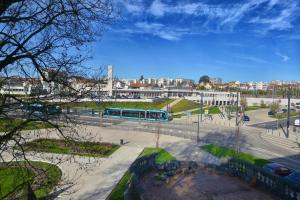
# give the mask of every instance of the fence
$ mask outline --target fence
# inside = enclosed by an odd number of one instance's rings
[[[276,195],[276,196],[286,200],[300,200],[300,188],[299,186],[288,181],[281,177],[276,176],[271,174],[267,172],[261,168],[249,163],[245,161],[235,159],[231,159],[228,163],[227,168],[228,166],[228,172],[239,177],[248,182],[250,182],[261,188],[271,192],[271,193]]]
[[[280,199],[291,200],[300,200],[300,189],[299,185],[297,185],[281,177],[272,174],[259,167],[245,161],[236,159],[232,159],[220,166],[209,165],[203,164],[202,168],[203,167],[208,168],[206,169],[216,170],[220,172],[233,175],[239,177],[245,181],[250,183],[254,186],[270,192]],[[145,156],[138,159],[134,162],[130,168],[130,172],[132,173],[132,176],[125,192],[125,200],[138,199],[147,200],[147,196],[145,194],[145,189],[140,186],[140,179],[143,174],[152,169],[156,169],[155,159],[158,154],[154,154]],[[179,165],[183,165],[182,163]]]
[[[137,159],[131,166],[129,170],[132,175],[124,194],[124,199],[127,200],[135,199],[146,200],[148,199],[145,194],[145,190],[140,185],[140,179],[143,174],[150,170],[155,168],[155,160],[158,155],[159,154],[150,154]]]

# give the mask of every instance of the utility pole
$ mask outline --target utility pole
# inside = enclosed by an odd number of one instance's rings
[[[197,129],[197,143],[199,143],[199,139],[200,125],[199,118],[200,114],[198,114],[198,118]]]
[[[275,85],[273,85],[273,89],[272,94],[273,103],[274,105],[274,101],[275,89]]]
[[[201,123],[202,121],[203,116],[202,118],[203,114],[203,92],[201,93],[200,106],[200,113],[198,115],[197,130],[197,142],[198,144],[200,137],[199,139],[200,125],[200,115],[201,117]]]
[[[159,148],[159,144],[160,134],[160,122],[158,122],[157,130],[156,137],[156,148]]]
[[[240,129],[239,125],[240,127],[239,116],[239,108],[238,110],[239,106],[239,93],[237,90],[236,96],[237,94],[236,109],[236,144],[235,148],[237,149],[235,149],[238,154],[239,152],[239,130],[240,132],[239,127]]]
[[[239,104],[239,94],[237,91],[236,96],[237,94],[236,108],[236,126],[238,126],[238,117],[239,113],[238,115],[239,111],[239,108],[238,110]]]
[[[101,91],[101,87],[99,84],[99,92],[98,96],[99,94],[98,105],[98,109],[100,121],[100,127],[102,124],[102,107],[101,109],[102,105]]]
[[[202,118],[203,114],[203,91],[201,94],[200,107],[201,121],[202,123],[202,119],[203,117]]]
[[[287,126],[287,139],[289,136],[289,132],[290,118],[290,101],[291,95],[289,89],[288,91],[288,95],[287,93],[288,101],[288,111]]]

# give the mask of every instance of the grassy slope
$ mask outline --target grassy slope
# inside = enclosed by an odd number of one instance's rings
[[[26,182],[32,183],[33,182],[34,174],[31,170],[25,168],[19,167],[14,167],[6,168],[2,167],[1,169],[0,167],[0,188],[1,186],[0,199],[1,199],[16,188],[16,186],[20,186],[18,190],[16,191],[25,191],[27,187]],[[61,177],[61,172],[59,168],[57,166],[50,164],[42,162],[32,162],[34,161],[30,162],[35,168],[43,169],[47,174],[48,179],[44,182],[46,183],[34,192],[38,199],[41,199],[47,196],[53,189],[56,184],[60,181]],[[9,197],[5,199],[10,199]]]
[[[218,114],[222,112],[220,111],[219,107],[215,106],[210,106],[212,107],[205,107],[203,108],[203,112],[201,113],[205,113],[205,110],[208,110],[209,112],[209,114]],[[192,111],[192,115],[195,114],[200,114],[200,110],[195,110],[197,111]]]
[[[102,102],[101,105],[102,110],[106,109],[104,108],[115,107],[131,108],[150,109],[161,109],[172,102],[173,101],[175,101],[173,99],[169,99],[167,100],[151,102]],[[76,102],[72,103],[69,103],[64,105],[63,107],[84,107],[93,109],[97,110],[99,109],[98,104],[98,102]]]
[[[245,111],[249,111],[254,110],[265,109],[260,106],[247,106],[245,110]]]
[[[180,112],[187,110],[196,109],[194,108],[199,108],[199,104],[197,103],[186,99],[182,99],[181,101],[176,104],[172,107],[172,111],[173,113]]]
[[[103,143],[81,142],[69,141],[50,139],[39,139],[26,143],[23,147],[25,151],[37,151],[53,153],[64,154],[69,154],[85,156],[90,156],[107,157],[117,150],[119,147],[119,145]]]
[[[131,176],[128,170],[123,176],[119,182],[113,190],[107,199],[108,200],[119,200],[124,199],[124,194],[127,184],[131,177]],[[159,155],[156,161],[157,163],[161,163],[169,160],[173,160],[175,159],[173,156],[163,149],[151,148],[145,148],[143,152],[141,153],[140,157],[146,155],[148,155],[154,153],[158,153]]]
[[[174,158],[170,153],[163,149],[159,148],[145,148],[144,150],[139,157],[140,157],[151,154],[158,153],[158,156],[156,160],[156,164],[157,162],[158,164],[166,162],[166,161],[175,160],[175,156]]]
[[[281,113],[283,114],[278,114],[270,116],[273,118],[279,119],[283,119],[288,117],[288,114],[286,113]],[[300,112],[292,112],[291,111],[290,116],[300,116]]]
[[[8,131],[11,130],[16,127],[21,125],[20,124],[24,121],[22,119],[16,118],[12,119],[8,118],[0,118],[0,132],[4,131]],[[32,122],[28,122],[23,129],[24,130],[42,129],[45,128],[51,128],[51,125],[47,123],[43,122],[31,121]]]
[[[221,113],[221,112],[218,107],[214,106],[210,106],[212,107],[207,107],[203,108],[203,112],[201,113],[205,113],[206,108],[207,109],[209,110],[209,114],[217,114]],[[181,114],[172,115],[173,118],[180,118],[184,116],[185,116],[187,115],[183,113]],[[199,110],[195,110],[190,113],[193,115],[200,114],[200,108]]]
[[[241,152],[238,155],[235,150],[230,148],[224,147],[219,146],[214,144],[208,144],[210,145],[205,145],[201,147],[204,150],[210,153],[215,156],[220,158],[225,157],[236,157],[239,159],[247,161],[258,166],[262,166],[269,162],[268,161],[260,158],[258,158],[250,154]]]

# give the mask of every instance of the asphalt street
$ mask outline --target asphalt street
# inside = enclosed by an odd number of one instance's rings
[[[275,120],[267,122],[258,123],[250,125],[250,126],[258,128],[271,129],[275,129],[280,128],[280,124],[282,127],[286,127],[287,125],[287,119],[278,119],[280,120]],[[295,119],[299,119],[300,117],[300,116],[296,117],[291,117],[290,122],[290,126],[293,126]]]
[[[238,144],[241,150],[253,153],[253,154],[263,158],[269,158],[275,162],[278,162],[286,165],[294,169],[300,169],[300,153],[296,154],[288,149],[276,146],[261,138],[261,129],[247,126],[247,125],[242,126],[240,133],[237,138],[235,127],[217,126],[210,124],[203,124],[205,123],[199,125],[199,138],[201,142],[208,143],[217,143],[221,145],[234,148]],[[198,128],[197,124],[193,123],[167,122],[152,122],[117,119],[102,119],[101,123],[99,117],[83,116],[77,116],[73,119],[80,123],[93,126],[102,126],[115,129],[130,130],[140,131],[144,132],[157,133],[169,135],[191,139],[196,141],[198,132]]]

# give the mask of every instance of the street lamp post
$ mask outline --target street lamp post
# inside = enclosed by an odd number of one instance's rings
[[[200,128],[199,115],[201,114],[198,114],[198,118],[197,129],[197,143],[199,143],[199,134]]]
[[[239,108],[238,110],[239,98],[239,94],[237,91],[237,95],[236,108],[236,126],[238,126],[238,116]]]
[[[101,127],[102,119],[102,108],[101,110],[102,102],[101,93],[99,89],[99,94],[98,105],[99,115],[100,121],[100,125]]]
[[[203,114],[203,91],[201,94],[200,107],[201,121],[202,123],[203,116],[202,118]]]
[[[238,126],[240,126],[239,117],[239,113],[238,115],[239,111],[238,107],[239,103],[239,93],[237,90],[236,96],[237,94],[236,109],[236,151],[238,154],[239,150],[239,133],[240,129],[239,131],[240,127]]]
[[[201,121],[202,123],[203,115],[203,92],[201,93],[200,106],[200,113],[198,115],[197,130],[197,143],[199,142],[199,138],[200,126],[200,115],[201,117]]]
[[[290,119],[290,101],[291,95],[289,90],[287,95],[288,99],[288,111],[287,126],[287,139],[289,137],[289,133]]]

